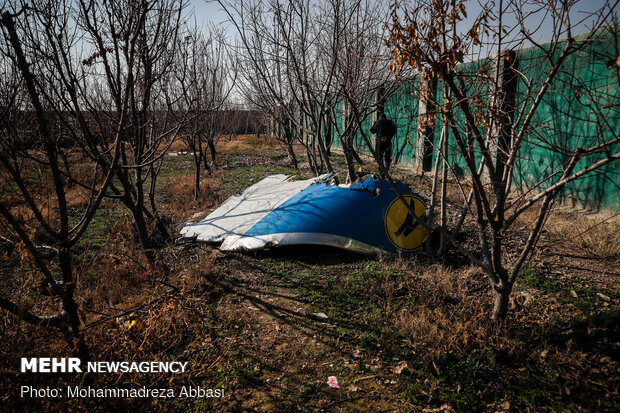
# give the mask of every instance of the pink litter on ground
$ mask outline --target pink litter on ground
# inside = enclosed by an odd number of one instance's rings
[[[337,379],[335,376],[329,376],[328,379],[327,383],[330,387],[338,389],[340,389]]]

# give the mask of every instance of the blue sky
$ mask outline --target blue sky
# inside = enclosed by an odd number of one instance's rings
[[[223,11],[218,3],[213,1],[197,0],[190,0],[189,5],[189,9],[192,10],[195,14],[198,24],[206,24],[210,23],[227,25],[226,21],[227,17],[226,13]]]

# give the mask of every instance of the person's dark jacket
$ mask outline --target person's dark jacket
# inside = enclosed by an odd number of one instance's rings
[[[377,135],[377,139],[381,139],[383,141],[389,141],[396,133],[396,127],[393,121],[385,117],[385,115],[381,115],[377,121],[373,125],[370,129],[371,133],[375,133]]]

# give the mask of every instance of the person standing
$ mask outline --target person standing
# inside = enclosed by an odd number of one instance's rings
[[[387,118],[382,112],[377,120],[370,129],[370,132],[376,134],[377,146],[379,162],[379,168],[382,175],[384,174],[382,166],[388,171],[392,160],[392,139],[396,132],[396,126],[393,121]]]

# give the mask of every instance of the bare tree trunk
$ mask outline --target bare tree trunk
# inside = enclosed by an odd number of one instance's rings
[[[205,149],[203,146],[203,141],[201,137],[198,142],[199,154],[198,161],[202,163],[207,174],[211,174],[211,167],[208,161],[207,155],[206,154]]]
[[[213,136],[210,136],[207,140],[207,145],[208,145],[211,157],[212,165],[215,166],[216,164],[216,155],[217,155]],[[205,159],[206,161],[206,157],[205,155]]]
[[[195,167],[194,176],[195,191],[194,196],[195,200],[198,200],[200,191],[200,183],[201,177],[200,178],[201,169],[201,161],[196,153],[194,153],[194,163]]]
[[[144,205],[144,197],[141,183],[133,185],[130,181],[129,174],[126,170],[118,170],[117,177],[121,182],[123,186],[123,195],[120,199],[123,204],[128,208],[132,215],[135,227],[138,234],[138,238],[148,260],[152,263],[154,262],[154,255],[152,247],[151,237],[144,216],[147,211]],[[136,179],[139,183],[141,179],[139,168],[134,171]],[[124,164],[126,157],[122,149]]]
[[[495,290],[494,304],[493,309],[491,315],[493,322],[499,323],[506,318],[508,312],[509,306],[509,298],[512,290],[512,286],[505,287],[499,286],[495,287],[494,292]]]
[[[354,182],[357,178],[355,171],[355,167],[354,163],[353,154],[354,152],[352,143],[350,143],[350,138],[348,133],[346,136],[342,137],[339,136],[345,158],[347,168],[348,176],[350,182]]]
[[[428,221],[431,226],[435,226],[435,208],[437,201],[437,186],[439,178],[439,165],[442,160],[441,156],[445,134],[445,128],[442,132],[438,146],[439,149],[435,158],[435,163],[433,173],[433,179],[432,183],[430,204],[426,216]],[[437,252],[434,248],[432,236],[432,233],[429,233],[426,240],[426,249],[428,254],[435,256]]]
[[[152,247],[152,243],[151,236],[148,230],[147,224],[144,215],[144,209],[133,205],[131,210],[141,245],[148,260],[152,265],[155,261],[155,256],[154,251]]]
[[[442,176],[440,204],[440,220],[442,228],[447,228],[447,200],[448,170],[449,166],[448,161],[448,152],[449,148],[448,141],[448,128],[444,124],[442,134],[444,135],[443,140],[443,145],[441,149],[443,155]],[[438,254],[442,257],[446,252],[445,250],[446,246],[446,236],[444,232],[442,232],[440,238],[440,244]]]
[[[293,167],[293,169],[298,170],[299,168],[298,162],[293,146],[293,142],[292,138],[288,137],[287,136],[287,141],[286,146],[288,153],[289,160],[291,163]]]
[[[71,328],[71,333],[73,346],[76,350],[76,354],[84,361],[90,360],[90,354],[85,342],[82,329],[82,323],[79,316],[79,307],[75,300],[75,287],[74,278],[72,273],[71,256],[69,247],[65,245],[59,248],[58,252],[59,266],[62,274],[64,289],[64,296],[62,297],[63,307],[66,313],[67,321]]]
[[[363,161],[359,155],[352,142],[351,143],[351,153],[353,157],[360,166],[363,165]]]
[[[61,159],[65,168],[65,172],[67,177],[68,177],[67,182],[67,187],[70,188],[74,185],[73,179],[71,179],[71,174],[69,162],[67,156],[63,150],[59,148],[58,147],[58,152]]]
[[[319,176],[319,168],[316,162],[316,160],[312,153],[308,147],[306,147],[306,152],[310,168],[312,172],[315,176]]]

